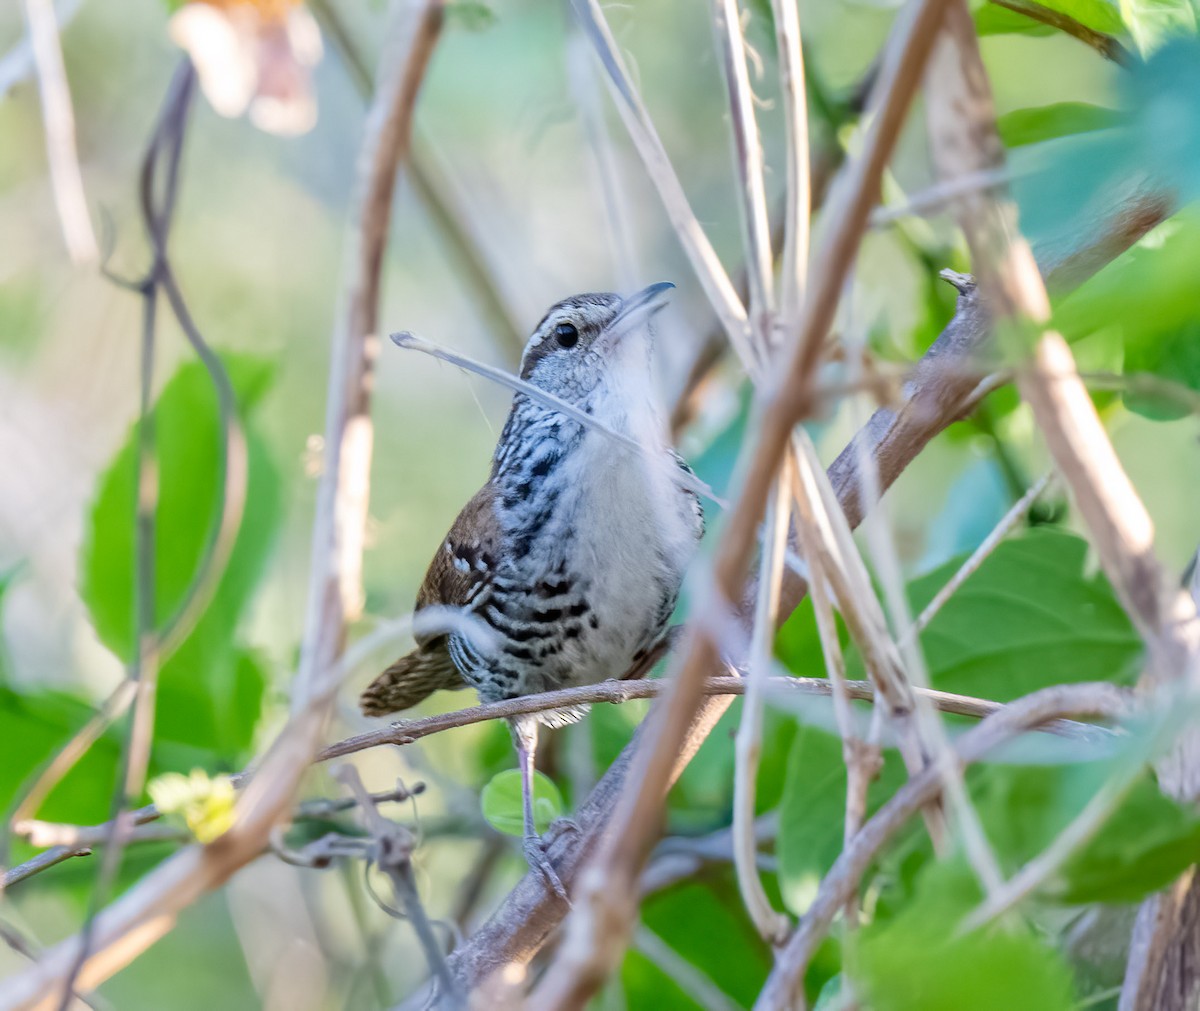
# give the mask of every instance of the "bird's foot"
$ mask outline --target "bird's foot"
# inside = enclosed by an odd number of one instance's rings
[[[572,835],[577,837],[582,834],[582,829],[578,823],[569,817],[559,817],[552,822],[541,838],[542,845],[547,849],[565,835]]]
[[[551,890],[560,900],[570,905],[570,900],[567,891],[547,855],[548,844],[541,838],[535,835],[524,837],[523,851],[527,862],[530,868],[540,872]]]

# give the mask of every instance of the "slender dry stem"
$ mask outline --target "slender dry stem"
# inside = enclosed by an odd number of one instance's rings
[[[38,76],[46,139],[46,148],[56,205],[68,253],[76,264],[94,262],[98,257],[98,247],[88,211],[76,146],[73,108],[59,39],[58,26],[52,0],[24,0],[31,48]]]

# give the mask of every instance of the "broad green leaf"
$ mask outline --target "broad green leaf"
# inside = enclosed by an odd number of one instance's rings
[[[1048,140],[1066,135],[1106,129],[1123,125],[1127,120],[1119,110],[1078,102],[1063,102],[1009,112],[997,120],[997,127],[1004,144],[1009,148]]]
[[[727,865],[702,882],[690,881],[648,898],[641,911],[643,924],[682,959],[695,966],[736,1006],[749,1007],[762,987],[772,963],[771,949],[760,939],[744,911],[732,871]],[[621,973],[628,1008],[695,1006],[679,990],[666,997],[665,993],[671,985],[660,969],[632,949]]]
[[[1054,34],[1054,28],[1030,17],[989,2],[983,2],[974,14],[977,33],[982,37],[991,35],[1010,34],[1021,34],[1033,36],[1048,36]]]
[[[1200,858],[1200,815],[1162,794],[1149,772],[1138,780],[1100,830],[1043,889],[1044,896],[1071,904],[1094,902],[1135,902],[1163,887]],[[1095,794],[1112,768],[1110,761],[1080,765],[1036,766],[992,766],[982,775],[978,806],[990,841],[1012,871],[1041,851],[1072,821]]]
[[[262,700],[263,669],[233,647],[236,628],[264,567],[280,517],[280,481],[264,443],[253,426],[253,412],[270,382],[271,366],[261,359],[233,354],[225,359],[246,430],[249,470],[243,519],[233,551],[212,599],[189,636],[159,672],[156,736],[236,760],[249,746]],[[220,435],[215,393],[201,364],[188,362],[168,381],[155,406],[159,501],[156,522],[155,614],[160,625],[174,615],[186,597],[220,507],[218,473]],[[126,662],[131,655],[134,629],[133,578],[136,471],[136,433],[134,429],[101,480],[89,520],[82,562],[81,592],[101,640]],[[212,761],[196,754],[194,762]]]
[[[1122,395],[1126,408],[1152,420],[1175,420],[1196,412],[1196,405],[1200,398],[1200,318],[1185,324],[1176,331],[1163,334],[1156,340],[1146,340],[1130,344],[1126,349],[1125,370],[1136,384],[1140,375],[1172,385],[1162,385],[1152,382],[1132,386]]]
[[[0,806],[6,811],[40,769],[94,713],[91,707],[77,698],[58,692],[22,693],[0,682]],[[45,819],[80,824],[92,824],[107,820],[121,747],[115,732],[110,732],[100,738],[50,795],[39,815]]]
[[[486,820],[499,831],[509,835],[522,836],[524,832],[523,805],[521,775],[518,770],[509,769],[496,774],[483,789],[481,797],[481,809]],[[561,795],[556,784],[541,772],[535,772],[533,808],[535,828],[539,834],[544,833],[553,821],[563,814],[564,808]]]
[[[1088,572],[1086,541],[1077,536],[1047,528],[1037,528],[1001,544],[940,610],[920,639],[933,686],[942,690],[1006,701],[1047,685],[1092,680],[1132,680],[1141,654],[1141,642],[1103,575]],[[960,558],[911,583],[908,591],[914,614],[918,614],[959,568]]]
[[[1102,576],[1087,573],[1087,545],[1080,537],[1041,527],[1002,543],[937,613],[921,640],[934,688],[1005,701],[1051,684],[1099,679],[1132,680],[1141,654],[1141,643]],[[827,871],[841,849],[846,783],[845,769],[829,706],[806,703],[804,719],[793,743],[780,810],[780,887],[789,908],[801,913],[811,900],[820,877]],[[779,654],[796,674],[812,675],[819,671],[820,653],[810,607],[789,619],[779,638]],[[914,615],[919,612],[962,564],[960,558],[911,583],[908,589]],[[895,753],[888,754],[882,774],[869,791],[869,810],[877,809],[904,780],[903,769]],[[847,655],[851,676],[863,677],[861,661],[852,649]],[[810,725],[820,716],[821,727]]]
[[[863,928],[847,965],[865,1004],[879,1011],[1012,1011],[1063,1011],[1073,1005],[1071,973],[1058,954],[1016,925],[962,934],[957,926],[981,896],[972,872],[959,863],[933,863],[921,876],[916,897],[895,918]]]
[[[837,735],[805,724],[798,729],[790,751],[786,783],[780,805],[780,822],[777,846],[780,891],[788,908],[800,916],[815,898],[817,886],[842,849],[847,781],[841,741]],[[904,769],[896,753],[890,752],[880,774],[868,789],[868,811],[872,813],[906,780]]]

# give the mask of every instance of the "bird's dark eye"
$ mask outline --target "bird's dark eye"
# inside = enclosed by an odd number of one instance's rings
[[[568,322],[558,323],[555,329],[555,335],[560,346],[564,348],[571,348],[576,344],[579,338],[578,330],[574,324]]]

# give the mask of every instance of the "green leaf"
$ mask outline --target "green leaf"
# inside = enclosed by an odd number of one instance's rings
[[[1063,102],[1009,112],[997,120],[997,127],[1004,145],[1011,148],[1044,141],[1067,135],[1106,129],[1124,125],[1126,118],[1119,110],[1078,102]]]
[[[518,770],[509,769],[496,774],[483,789],[481,796],[481,809],[486,820],[497,830],[508,835],[519,836],[524,834],[523,804],[521,775]],[[538,834],[544,833],[553,821],[563,814],[564,807],[560,791],[555,783],[541,772],[535,770],[533,803],[535,828]]]
[[[842,849],[847,781],[840,737],[807,724],[798,729],[789,755],[787,779],[780,805],[780,821],[777,851],[779,862],[779,885],[784,902],[796,915],[802,915],[815,897],[817,886]],[[907,778],[896,753],[890,753],[877,779],[868,789],[868,812],[873,813]]]
[[[983,2],[975,13],[975,22],[978,35],[982,37],[1001,34],[1020,34],[1043,37],[1054,34],[1054,28],[1030,17],[989,2]]]
[[[1069,904],[1096,902],[1134,903],[1167,885],[1200,858],[1200,815],[1162,794],[1149,771],[1139,778],[1095,836],[1077,852],[1043,889],[1044,896]],[[1111,761],[1079,765],[1037,766],[994,766],[986,769],[979,794],[979,808],[988,837],[1011,871],[1041,852],[1077,816],[1112,771]]]
[[[738,896],[735,877],[727,866],[703,882],[690,881],[648,898],[641,911],[642,923],[683,960],[695,966],[735,1005],[749,1007],[761,989],[772,964],[771,951],[755,931]],[[621,972],[627,1007],[695,1007],[656,965],[632,949]]]
[[[1133,376],[1144,374],[1179,386],[1182,390],[1200,394],[1200,319],[1183,325],[1179,330],[1161,335],[1158,339],[1135,342],[1126,347],[1125,374]],[[1195,413],[1197,398],[1175,393],[1168,387],[1147,384],[1144,388],[1134,387],[1122,394],[1126,408],[1152,420],[1176,420]]]
[[[1103,679],[1127,682],[1134,677],[1142,649],[1141,642],[1103,575],[1088,573],[1086,540],[1051,528],[1038,528],[1003,542],[965,582],[937,614],[920,638],[933,684],[937,689],[1006,701],[1051,684]],[[960,558],[909,584],[909,595],[915,615],[920,612],[961,566]]]
[[[1123,20],[1143,55],[1148,55],[1173,37],[1195,35],[1197,27],[1196,14],[1189,0],[1120,0],[1120,8]]]
[[[245,427],[248,458],[248,479],[242,523],[228,563],[210,603],[186,639],[159,672],[156,736],[236,760],[249,748],[266,676],[233,647],[234,636],[240,619],[265,566],[281,514],[280,480],[264,443],[253,425],[253,411],[271,381],[272,368],[264,359],[232,354],[224,358]],[[159,499],[155,536],[155,614],[160,625],[177,612],[188,592],[221,506],[218,473],[220,431],[215,392],[202,365],[192,362],[181,367],[164,388],[155,407]],[[81,566],[81,592],[101,640],[126,663],[132,654],[134,629],[134,547],[137,450],[135,428],[100,481],[88,524]],[[193,761],[212,763],[197,753]]]
[[[0,806],[8,810],[19,793],[38,771],[93,714],[93,709],[80,699],[58,692],[22,693],[0,682]],[[44,819],[81,824],[92,824],[107,820],[121,747],[114,731],[101,736],[49,796],[39,813]]]
[[[1154,420],[1169,420],[1185,416],[1195,409],[1195,398],[1185,395],[1200,392],[1200,290],[1195,282],[1193,265],[1200,260],[1200,217],[1191,212],[1178,215],[1157,229],[1065,299],[1055,309],[1055,324],[1073,343],[1103,330],[1116,331],[1124,346],[1124,372],[1131,377],[1143,374],[1152,378],[1122,394],[1127,408]],[[1185,394],[1174,393],[1170,383],[1179,385]]]
[[[916,898],[892,919],[863,928],[847,963],[865,1005],[880,1011],[1007,1011],[1061,1011],[1073,1005],[1071,973],[1058,954],[1016,926],[960,934],[958,925],[981,896],[974,877],[961,863],[933,863],[920,877]]]
[[[1108,0],[1039,0],[1041,6],[1063,14],[1098,32],[1111,35],[1122,34],[1125,27],[1120,6]]]

